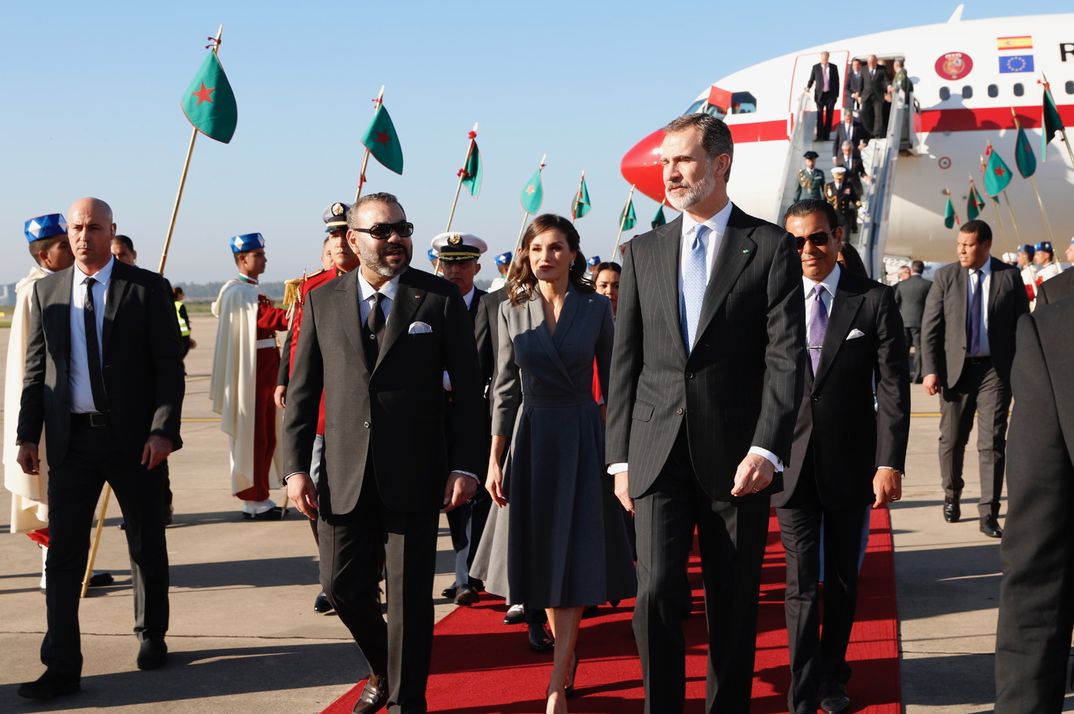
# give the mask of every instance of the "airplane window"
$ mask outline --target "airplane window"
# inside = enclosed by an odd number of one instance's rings
[[[684,115],[696,113],[706,104],[707,104],[706,100],[701,99],[693,103],[685,110]]]
[[[1066,81],[1065,85],[1065,89],[1067,94],[1074,94],[1074,81]]]
[[[941,87],[939,91],[939,96],[941,101],[946,101],[950,99],[951,95],[950,89],[947,87]]]
[[[972,98],[973,94],[973,89],[971,85],[967,85],[962,88],[962,99],[968,99]]]
[[[732,101],[731,114],[753,113],[757,111],[757,101],[754,95],[749,92],[736,92],[732,94]]]
[[[1019,97],[1024,95],[1024,87],[1022,83],[1015,83],[1013,86],[1013,91],[1014,95]]]
[[[994,84],[990,84],[987,88],[987,93],[990,98],[994,98],[998,96],[998,87]]]

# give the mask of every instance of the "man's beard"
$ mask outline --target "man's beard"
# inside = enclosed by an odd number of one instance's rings
[[[706,170],[701,180],[693,185],[686,188],[685,194],[673,195],[669,192],[667,196],[669,202],[673,208],[681,212],[686,210],[703,201],[711,195],[714,189],[715,180],[713,175],[710,171]]]
[[[375,249],[370,251],[365,245],[360,245],[360,262],[378,275],[390,279],[403,272],[409,265],[411,258],[411,251],[407,246],[403,245],[398,246],[404,253],[406,260],[400,265],[394,268],[385,262]]]

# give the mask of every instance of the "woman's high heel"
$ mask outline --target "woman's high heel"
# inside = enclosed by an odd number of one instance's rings
[[[574,653],[573,658],[573,663],[569,679],[568,679],[564,689],[565,694],[568,698],[573,696],[575,692],[575,685],[577,669],[578,669],[579,659],[577,653]]]

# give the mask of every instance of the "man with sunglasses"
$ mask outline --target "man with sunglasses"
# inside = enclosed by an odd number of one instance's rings
[[[844,235],[834,208],[824,201],[807,200],[791,205],[785,216],[786,229],[794,237],[802,265],[807,339],[806,379],[783,491],[773,496],[787,558],[786,616],[789,635],[791,683],[788,699],[790,712],[816,712],[818,703],[825,712],[847,712],[850,704],[846,687],[851,672],[845,656],[855,612],[859,557],[870,502],[875,509],[899,499],[909,426],[909,381],[903,327],[892,288],[842,269],[837,261]],[[823,597],[819,583],[821,551],[825,554]],[[823,611],[823,636],[819,629]]]
[[[488,459],[479,425],[485,418],[472,322],[457,288],[447,281],[411,267],[413,226],[393,194],[377,193],[361,197],[347,212],[347,241],[360,260],[360,267],[308,294],[289,389],[283,436],[289,497],[306,517],[317,519],[322,587],[369,662],[370,674],[353,712],[374,712],[386,706],[393,712],[424,712],[433,628],[432,592],[440,514],[470,502],[479,487],[477,476]],[[333,387],[325,393],[325,440],[321,481],[314,486],[309,474],[320,399],[326,383]],[[386,573],[388,624],[382,616],[378,589],[382,571]],[[450,410],[444,397],[443,374],[447,371],[454,389]]]

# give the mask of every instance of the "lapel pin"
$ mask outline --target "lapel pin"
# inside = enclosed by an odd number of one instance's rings
[[[742,254],[747,255],[750,253],[750,249],[748,248],[743,248],[742,250]]]

